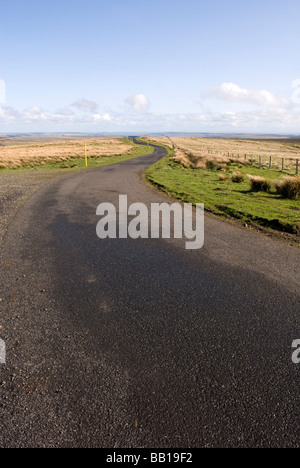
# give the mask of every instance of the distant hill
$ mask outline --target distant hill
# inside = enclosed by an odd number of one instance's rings
[[[232,139],[253,139],[257,140],[266,139],[299,139],[300,135],[290,135],[268,134],[257,134],[247,133],[243,134],[237,133],[193,133],[170,132],[166,133],[153,133],[145,135],[147,136],[154,136],[159,137],[168,136],[172,137],[209,138]]]
[[[263,134],[243,133],[209,133],[205,132],[201,133],[175,132],[149,132],[143,133],[137,132],[134,136],[138,137],[141,136],[164,137],[164,136],[177,137],[211,138],[230,139],[253,139],[257,140],[272,139],[300,139],[300,135]],[[129,133],[122,132],[118,133],[107,132],[97,133],[64,132],[53,132],[45,133],[40,132],[36,133],[8,133],[10,134],[0,133],[0,139],[22,139],[26,140],[30,139],[35,140],[43,139],[54,140],[59,140],[63,139],[67,140],[71,139],[96,137],[100,138],[109,137],[124,137],[129,136]]]

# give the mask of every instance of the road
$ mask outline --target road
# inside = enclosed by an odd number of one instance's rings
[[[292,363],[292,342],[300,337],[299,282],[300,250],[207,215],[205,222],[205,247],[197,251],[186,251],[182,240],[120,239],[100,240],[96,235],[96,207],[104,201],[117,205],[119,194],[128,194],[128,202],[160,202],[169,200],[148,186],[141,177],[145,169],[164,155],[164,149],[156,147],[153,154],[111,166],[78,172],[50,183],[37,192],[17,211],[1,246],[0,267],[0,337],[6,340],[7,365],[0,365],[0,447],[100,447],[113,448],[276,447],[300,447],[300,367]]]

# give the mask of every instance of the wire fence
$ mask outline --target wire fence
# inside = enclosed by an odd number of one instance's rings
[[[220,157],[225,157],[235,161],[240,161],[254,166],[260,168],[276,170],[287,173],[291,175],[299,175],[299,169],[300,153],[298,159],[297,153],[293,156],[277,155],[275,154],[235,153],[220,151],[216,152],[208,148],[205,150],[200,150],[203,156],[208,155],[217,159]],[[178,149],[184,152],[188,156],[194,153],[191,148],[184,148],[178,145],[168,136],[168,138],[172,145],[173,149]]]
[[[286,172],[292,173],[298,175],[299,173],[299,158],[285,157],[273,155],[262,155],[250,154],[220,153],[224,156],[237,160],[243,160],[254,166],[262,168],[266,168]]]
[[[246,163],[255,167],[276,170],[287,173],[292,175],[299,175],[299,164],[300,158],[290,157],[285,157],[273,155],[253,154],[246,153],[242,154],[240,153],[236,153],[216,152],[209,149],[205,151],[201,151],[203,157],[208,156],[217,160],[218,158],[223,157],[233,161],[233,162],[238,161],[242,163]],[[193,154],[193,151],[176,145],[173,142],[173,148],[177,148],[185,153],[189,155]]]

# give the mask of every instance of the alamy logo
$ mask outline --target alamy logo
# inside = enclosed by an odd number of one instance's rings
[[[295,350],[292,355],[292,362],[295,364],[300,364],[300,340],[298,339],[299,340],[294,340],[292,344],[292,348],[295,349]]]
[[[201,249],[204,244],[204,204],[196,204],[195,215],[193,217],[193,205],[189,203],[182,204],[174,203],[170,205],[167,203],[151,203],[150,213],[146,204],[140,203],[134,203],[128,206],[128,199],[127,195],[120,195],[118,210],[112,203],[103,203],[98,206],[96,214],[102,217],[98,223],[96,230],[97,234],[100,239],[124,239],[129,237],[133,239],[146,239],[150,238],[155,239],[163,238],[186,239],[185,248],[189,250]],[[134,217],[130,221],[129,217]],[[173,233],[171,226],[173,223]]]
[[[6,362],[6,346],[4,341],[0,339],[0,364],[5,364]]]

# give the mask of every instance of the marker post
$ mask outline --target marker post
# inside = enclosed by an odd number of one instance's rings
[[[85,166],[87,167],[88,166],[87,153],[87,146],[85,142]]]

